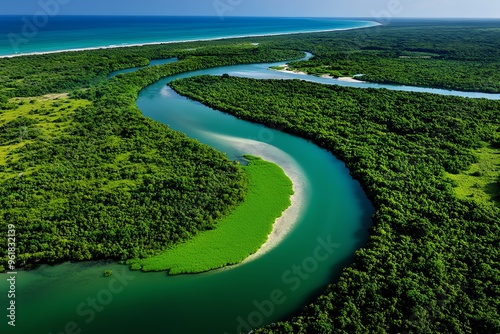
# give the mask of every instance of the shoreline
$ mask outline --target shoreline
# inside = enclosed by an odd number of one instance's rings
[[[306,193],[308,186],[307,181],[302,170],[296,161],[286,153],[268,144],[249,139],[244,139],[228,136],[206,133],[230,143],[235,146],[251,155],[257,156],[265,160],[273,163],[279,166],[291,181],[294,193],[290,197],[291,204],[275,221],[271,232],[267,237],[266,242],[260,246],[258,250],[246,258],[240,263],[222,268],[217,270],[229,269],[235,266],[246,264],[259,258],[278,246],[294,228],[302,215],[305,205]]]
[[[235,36],[219,37],[200,39],[195,39],[175,41],[165,41],[118,45],[114,45],[90,47],[49,51],[31,52],[16,54],[0,55],[0,58],[12,58],[26,56],[32,56],[52,54],[60,53],[89,51],[131,47],[136,47],[156,45],[181,43],[200,42],[216,41],[232,39],[236,39],[258,37],[278,36],[300,34],[342,31],[358,29],[369,28],[381,25],[381,24],[374,21],[357,21],[362,22],[371,23],[371,25],[361,26],[362,27],[345,28],[304,31],[263,34],[245,35]]]
[[[290,70],[289,66],[288,64],[284,64],[282,69],[278,70],[278,69],[269,68],[271,69],[278,72],[294,74],[303,75],[308,75],[308,73],[302,71],[294,70]]]
[[[330,77],[339,81],[349,82],[354,83],[365,83],[368,81],[359,80],[355,78],[351,77],[342,77],[334,78],[330,76]]]

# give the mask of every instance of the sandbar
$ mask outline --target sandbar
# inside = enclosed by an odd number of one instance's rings
[[[209,134],[227,142],[247,154],[258,156],[267,161],[274,163],[279,166],[292,181],[294,194],[290,198],[291,204],[275,222],[272,231],[268,236],[267,241],[254,253],[245,259],[241,264],[247,263],[256,259],[262,256],[280,244],[293,229],[297,224],[306,205],[305,201],[308,184],[307,180],[300,166],[291,156],[277,148],[269,144],[253,140],[215,134]]]

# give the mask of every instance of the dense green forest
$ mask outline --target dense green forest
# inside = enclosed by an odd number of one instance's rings
[[[286,54],[290,55],[289,60],[296,58],[296,52],[292,57],[289,50],[310,51],[316,56],[310,61],[291,64],[293,68],[307,71],[313,74],[329,73],[335,76],[350,76],[364,73],[363,79],[377,82],[439,87],[460,90],[500,92],[500,39],[497,21],[444,22],[431,20],[413,22],[392,20],[391,25],[345,31],[233,39],[219,41],[182,43],[76,52],[7,58],[0,58],[0,107],[9,97],[22,96],[35,96],[58,92],[67,92],[73,89],[97,84],[113,71],[131,67],[147,65],[150,59],[163,59],[177,56],[181,59],[197,56],[233,56],[243,63],[247,62],[245,52],[251,49],[271,51],[276,55],[281,51],[281,57],[272,58],[283,60]],[[271,58],[261,58],[260,61],[267,61]],[[259,48],[249,43],[259,43]]]
[[[289,50],[275,49],[271,47],[259,47],[237,40],[226,40],[228,41],[196,42],[135,47],[96,50],[81,52],[69,52],[8,58],[0,58],[0,110],[10,97],[23,97],[38,96],[51,93],[69,92],[77,88],[93,86],[103,81],[111,72],[127,68],[148,65],[151,59],[161,59],[177,57],[181,60],[186,60],[202,56],[217,58],[208,63],[202,65],[198,64],[196,68],[218,66],[212,62],[222,61],[221,65],[227,63],[221,58],[228,57],[229,64],[267,61],[275,61],[299,58],[301,54]]]
[[[145,48],[142,54],[154,56],[179,56],[180,62],[147,68],[108,80],[103,79],[113,69],[147,63],[147,59],[136,58],[140,49],[120,49],[1,59],[3,79],[1,89],[16,97],[65,92],[71,88],[71,100],[66,95],[5,99],[0,114],[0,225],[5,229],[8,224],[16,225],[18,267],[41,262],[59,262],[65,260],[85,260],[105,258],[126,259],[151,256],[204,230],[213,228],[216,221],[229,213],[242,201],[247,189],[247,181],[240,166],[233,164],[221,153],[143,116],[134,103],[139,91],[164,76],[196,69],[240,63],[282,60],[301,57],[302,53],[226,42],[187,52],[169,53],[174,46]],[[2,247],[0,258],[6,263],[7,249]],[[110,66],[114,59],[121,59],[121,64]],[[85,72],[90,66],[96,71]]]
[[[280,323],[255,331],[259,333],[308,333],[357,332],[478,333],[498,333],[500,329],[500,209],[494,205],[493,199],[487,203],[458,199],[452,181],[445,177],[445,172],[457,174],[478,160],[473,151],[483,144],[496,142],[500,136],[500,103],[495,101],[442,96],[438,95],[328,86],[296,80],[260,80],[231,77],[202,76],[173,81],[170,85],[178,92],[219,110],[223,110],[240,118],[264,124],[312,140],[344,161],[354,177],[359,180],[376,208],[368,244],[356,253],[354,263],[344,271],[338,281],[329,286],[319,299],[290,321]]]
[[[498,21],[488,21],[452,22],[418,21],[417,26],[409,24],[407,20],[401,21],[394,20],[389,26],[352,30],[339,33],[335,35],[328,33],[299,36],[293,39],[285,40],[281,37],[267,40],[275,46],[290,47],[309,51],[316,56],[308,61],[292,62],[290,68],[316,75],[327,74],[337,77],[352,76],[363,73],[362,80],[380,83],[431,87],[469,91],[478,91],[494,93],[500,92],[500,37],[498,31]]]
[[[291,63],[291,67],[317,74],[347,75],[364,74],[363,80],[490,92],[500,92],[500,35],[497,22],[438,23],[431,21],[408,24],[394,21],[391,25],[350,31],[276,36],[76,52],[0,59],[0,229],[11,223],[16,225],[19,265],[103,258],[126,259],[151,256],[214,226],[215,222],[233,210],[242,201],[248,187],[242,169],[218,152],[142,116],[135,103],[139,90],[165,76],[192,70],[223,65],[297,59],[307,50],[316,56],[308,62]],[[482,159],[477,153],[484,145],[497,150],[500,142],[499,102],[379,90],[359,90],[294,81],[261,81],[245,79],[201,77],[172,83],[175,89],[205,103],[241,117],[308,138],[345,161],[353,176],[360,181],[377,210],[367,246],[358,252],[352,265],[315,301],[293,319],[256,331],[264,333],[402,332],[500,333],[499,210],[493,197],[486,200],[456,196],[462,185],[447,175],[458,175]],[[178,57],[180,62],[148,68],[107,80],[107,75],[115,70],[148,64],[151,59]],[[0,257],[5,265],[6,248],[0,249]]]

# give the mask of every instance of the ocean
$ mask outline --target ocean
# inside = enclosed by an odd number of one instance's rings
[[[284,18],[254,17],[214,17],[118,16],[52,16],[40,12],[34,15],[18,16],[0,16],[0,56],[7,56],[34,53],[42,53],[66,50],[73,50],[136,45],[155,43],[213,39],[234,37],[283,34],[306,32],[350,29],[371,26],[377,23],[368,21],[322,18]]]

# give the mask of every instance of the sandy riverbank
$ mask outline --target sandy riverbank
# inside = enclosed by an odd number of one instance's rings
[[[340,78],[336,78],[336,80],[341,81],[355,83],[365,83],[366,81],[359,80],[351,77],[338,77]]]
[[[258,156],[267,161],[272,162],[280,166],[293,183],[293,187],[294,193],[291,197],[291,204],[275,222],[272,231],[268,236],[267,241],[254,253],[245,259],[241,264],[250,262],[262,256],[280,244],[296,225],[305,207],[306,190],[308,185],[305,175],[299,165],[291,156],[271,145],[264,143],[248,139],[243,139],[234,137],[211,134],[211,135],[227,142],[245,152],[251,155]]]
[[[244,38],[276,36],[298,34],[316,33],[325,32],[342,31],[368,28],[380,25],[379,23],[370,21],[359,21],[362,22],[371,23],[365,26],[348,28],[342,28],[322,30],[313,30],[278,33],[262,34],[256,34],[232,36],[219,37],[200,39],[193,39],[174,41],[165,41],[151,42],[126,44],[90,47],[70,49],[58,50],[50,51],[32,52],[4,55],[0,55],[0,58],[10,58],[22,56],[27,56],[49,54],[67,52],[73,52],[106,49],[129,47],[134,47],[152,45],[156,45],[177,43],[200,42],[213,41]]]
[[[321,78],[338,80],[339,81],[355,83],[365,83],[365,81],[360,80],[350,77],[340,77],[336,78],[328,74],[324,74],[320,76]],[[290,70],[288,64],[282,65],[283,69],[280,70],[274,69],[273,70],[284,73],[289,73],[303,75],[310,75],[307,73],[302,71],[294,70]]]
[[[280,70],[274,69],[273,70],[284,73],[290,73],[303,75],[307,75],[308,74],[302,71],[294,70],[290,70],[289,66],[290,65],[286,64],[281,66],[284,68]]]

